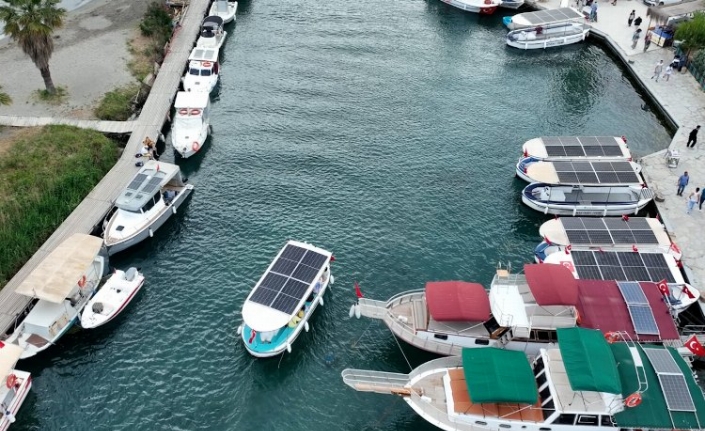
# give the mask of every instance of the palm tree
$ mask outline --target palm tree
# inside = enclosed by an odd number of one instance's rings
[[[52,80],[49,68],[49,60],[53,52],[54,46],[52,36],[54,30],[61,27],[66,13],[65,9],[56,7],[60,0],[5,0],[5,4],[0,7],[0,21],[4,21],[5,25],[4,32],[19,44],[24,53],[30,57],[33,62],[38,68],[44,80],[47,92],[55,95],[56,89]]]

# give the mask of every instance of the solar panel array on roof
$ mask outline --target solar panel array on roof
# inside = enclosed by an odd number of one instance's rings
[[[548,156],[557,157],[564,156],[577,157],[598,157],[607,156],[611,157],[623,155],[622,149],[614,137],[542,137],[543,142]]]
[[[559,8],[561,9],[549,10],[545,10],[521,14],[528,22],[534,25],[565,21],[575,19],[583,19],[583,16],[578,12],[570,8]]]
[[[659,330],[651,308],[647,298],[643,291],[641,286],[636,282],[618,282],[617,285],[626,303],[636,333],[646,335],[659,335]]]
[[[670,283],[675,283],[675,279],[663,254],[626,252],[594,251],[572,251],[571,253],[576,271],[580,279],[612,280],[621,281],[648,281],[657,282],[665,279]]]
[[[667,349],[662,349],[644,348],[643,350],[647,356],[658,377],[662,392],[664,396],[668,409],[672,411],[696,411],[692,397],[686,381],[682,371],[670,353]]]
[[[579,162],[553,162],[554,169],[560,182],[566,184],[641,184],[641,181],[630,162],[611,162],[603,161],[597,162],[581,161]]]
[[[579,218],[561,218],[563,227],[571,244],[580,245],[604,245],[627,244],[658,244],[658,240],[653,230],[645,218],[631,218],[627,221],[620,218]]]
[[[127,189],[132,190],[138,190],[142,184],[148,176],[148,175],[142,173],[138,173],[133,179],[127,187]]]
[[[311,284],[328,260],[328,256],[304,248],[288,244],[262,280],[249,299],[254,302],[273,308],[287,314],[293,313]]]

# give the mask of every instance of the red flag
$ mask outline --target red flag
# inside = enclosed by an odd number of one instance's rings
[[[358,283],[356,282],[355,281],[354,288],[355,286],[355,291],[357,298],[363,298],[363,293],[362,293]]]
[[[689,299],[694,299],[695,297],[695,296],[688,288],[686,284],[683,284],[682,287],[682,291],[687,295]]]
[[[570,244],[566,246],[564,250],[566,255],[570,254],[571,249],[572,251],[572,247]]]
[[[2,348],[6,345],[5,344],[4,342],[0,341],[0,348]]]
[[[694,334],[685,343],[685,347],[689,350],[695,355],[701,357],[705,356],[705,348],[698,340]]]
[[[334,262],[336,260],[334,256],[332,255],[331,254],[330,261],[330,262]]]
[[[670,293],[670,291],[667,283],[667,279],[663,279],[657,283],[657,286],[660,291],[664,296],[668,296]]]
[[[627,215],[623,215],[622,218],[624,221],[628,221],[629,220],[629,216]]]
[[[160,167],[158,163],[157,165],[156,170],[158,173],[160,171]]]
[[[636,245],[633,245],[632,247],[632,251],[634,252],[638,252],[638,247],[637,249]]]

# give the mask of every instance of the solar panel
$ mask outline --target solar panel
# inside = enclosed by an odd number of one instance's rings
[[[633,325],[637,334],[648,335],[659,335],[658,325],[656,323],[651,307],[648,305],[628,305],[628,308]]]
[[[640,184],[641,181],[633,166],[628,162],[605,162],[576,161],[572,162],[553,162],[553,166],[559,181],[565,184]],[[597,148],[601,154],[601,147],[584,147],[585,153],[589,155],[589,148]],[[579,148],[577,147],[565,147],[568,155],[568,148]]]
[[[619,289],[627,304],[647,304],[648,306],[648,301],[641,287],[638,283],[634,282],[617,282]]]
[[[664,349],[644,348],[643,351],[647,356],[651,364],[657,373],[669,373],[682,374],[681,370],[668,350]]]
[[[557,157],[561,157],[568,156],[572,157],[595,156],[599,157],[606,156],[622,156],[623,154],[621,146],[614,137],[609,137],[584,136],[580,137],[541,137],[548,156]]]
[[[676,282],[673,274],[667,263],[663,254],[627,252],[595,251],[585,251],[578,250],[570,252],[579,278],[586,279],[627,281],[648,281],[657,282],[665,279],[670,283]]]
[[[684,411],[695,412],[696,410],[691,394],[684,376],[681,374],[658,374],[660,385],[665,398],[668,409],[672,411]]]
[[[138,190],[141,185],[148,176],[148,175],[142,173],[138,173],[130,183],[127,188],[127,189],[134,190]]]
[[[142,192],[147,194],[151,194],[158,189],[161,182],[163,178],[163,176],[159,176],[155,175],[155,176],[151,178],[142,190]]]

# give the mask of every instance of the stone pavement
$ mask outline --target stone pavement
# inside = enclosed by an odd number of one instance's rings
[[[682,249],[684,268],[689,281],[705,295],[705,239],[698,236],[705,222],[705,211],[694,210],[691,215],[686,215],[686,196],[697,187],[705,188],[705,131],[700,131],[699,142],[694,149],[685,147],[689,132],[697,125],[705,125],[705,94],[699,84],[684,67],[681,73],[675,72],[667,82],[662,78],[657,82],[651,78],[656,64],[661,58],[667,66],[675,56],[672,48],[661,48],[652,43],[648,51],[643,52],[643,34],[635,49],[631,49],[631,36],[636,28],[627,26],[628,15],[633,9],[642,19],[642,34],[646,32],[652,19],[647,16],[647,6],[636,0],[618,0],[614,7],[610,1],[598,0],[598,21],[592,24],[595,32],[604,36],[606,40],[625,61],[635,77],[678,127],[672,141],[663,143],[664,148],[678,151],[681,156],[679,167],[672,169],[667,167],[665,156],[665,150],[643,157],[640,161],[647,184],[665,198],[664,202],[657,202],[659,213],[672,239]],[[687,169],[691,180],[682,198],[675,195],[677,178]],[[560,0],[550,0],[534,4],[538,8],[560,8]],[[575,7],[574,1],[569,5]]]

